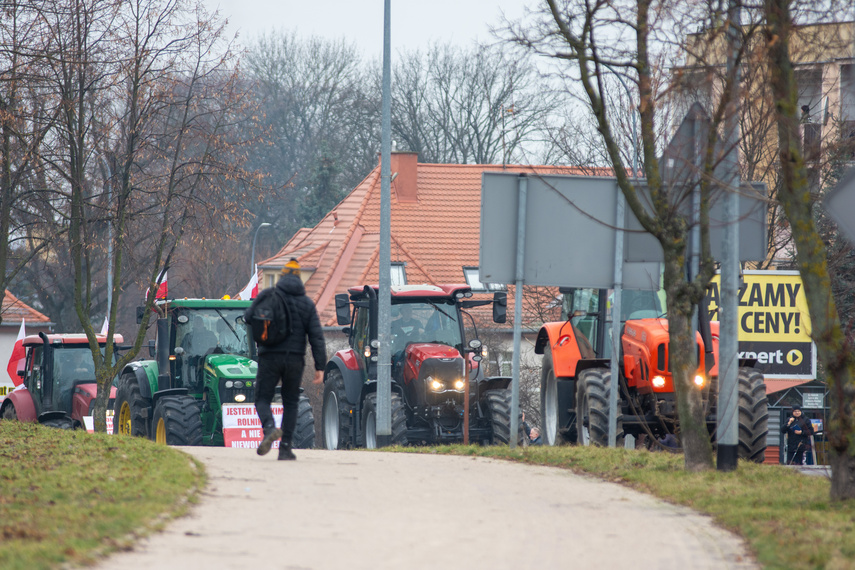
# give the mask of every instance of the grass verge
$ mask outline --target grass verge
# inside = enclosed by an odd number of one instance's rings
[[[188,503],[194,501],[205,482],[204,467],[179,451],[141,439],[48,428],[35,424],[0,420],[0,568],[11,569],[52,568],[64,563],[81,564],[92,562],[99,555],[129,547],[137,537],[161,526],[165,520],[183,513]]]
[[[569,446],[559,447],[529,447],[512,450],[506,447],[440,446],[432,448],[391,448],[398,451],[476,456],[504,459],[535,465],[559,467],[622,484],[671,502],[711,515],[719,525],[743,537],[761,565],[766,568],[810,569],[818,568],[835,569],[855,568],[855,503],[830,502],[827,477],[802,474],[784,466],[764,465],[740,461],[736,471],[692,473],[685,471],[682,455],[632,450]]]

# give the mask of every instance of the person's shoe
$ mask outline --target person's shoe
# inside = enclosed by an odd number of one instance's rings
[[[296,460],[296,457],[292,450],[292,445],[290,444],[280,443],[279,451],[278,460]]]
[[[257,455],[263,455],[267,454],[270,450],[273,442],[281,438],[282,434],[282,430],[278,428],[274,428],[268,432],[266,432],[264,438],[257,449]]]

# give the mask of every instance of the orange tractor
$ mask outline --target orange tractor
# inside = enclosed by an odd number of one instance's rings
[[[605,446],[608,441],[609,398],[612,385],[610,362],[612,321],[610,291],[602,289],[561,288],[567,321],[546,323],[540,329],[534,351],[543,355],[541,382],[541,412],[544,442],[548,444],[573,443]],[[627,435],[642,439],[649,445],[672,434],[679,438],[679,426],[673,380],[669,366],[669,336],[663,296],[659,292],[623,290],[621,336],[616,440],[621,447]],[[739,418],[739,458],[763,462],[768,428],[767,400],[763,375],[754,368],[756,360],[740,359],[738,372]],[[696,337],[698,366],[694,379],[694,387],[702,392],[708,429],[712,435],[716,426],[718,370],[718,322],[710,323],[702,312]]]

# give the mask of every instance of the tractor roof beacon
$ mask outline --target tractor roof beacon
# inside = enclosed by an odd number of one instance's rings
[[[0,418],[31,422],[38,422],[49,426],[67,429],[84,427],[84,416],[91,416],[97,389],[93,357],[87,336],[83,334],[41,334],[24,337],[23,343],[26,353],[17,366],[17,373],[23,380],[23,387],[11,392],[0,406]],[[96,335],[96,339],[102,350],[107,341],[107,335]],[[116,386],[112,386],[107,407],[111,407],[116,392]],[[113,341],[117,348],[123,341],[122,335],[114,334]]]
[[[481,367],[481,341],[475,338],[466,343],[464,314],[474,327],[474,320],[466,310],[492,304],[494,322],[505,323],[506,293],[497,291],[491,299],[475,300],[468,285],[409,285],[392,288],[391,358],[392,390],[391,404],[392,444],[429,444],[464,441],[464,431],[468,425],[468,439],[483,443],[507,443],[510,439],[510,377],[485,377]],[[348,336],[349,348],[336,352],[325,368],[322,424],[324,445],[328,450],[363,446],[371,448],[378,446],[376,437],[378,332],[378,286],[366,285],[335,296],[337,321]]]

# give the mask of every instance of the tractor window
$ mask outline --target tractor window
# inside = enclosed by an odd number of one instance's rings
[[[366,344],[369,342],[369,309],[366,307],[358,307],[356,310],[356,315],[354,319],[354,325],[352,333],[354,337],[354,345],[358,354],[363,355]]]
[[[598,290],[594,289],[572,289],[564,296],[564,302],[566,314],[570,317],[571,323],[588,339],[591,344],[594,344],[597,332],[599,303]]]
[[[392,356],[405,348],[407,344],[415,342],[423,342],[445,344],[449,346],[459,347],[461,343],[461,335],[457,309],[453,303],[431,303],[417,302],[415,303],[397,304],[392,306],[392,320],[391,324],[392,338]]]
[[[76,382],[95,382],[94,363],[90,349],[85,345],[56,345],[54,349],[54,388],[52,393],[53,409],[71,411],[72,390]]]
[[[25,385],[32,394],[39,394],[38,400],[40,401],[42,372],[42,354],[43,350],[41,346],[33,346],[30,350],[27,358],[26,367]]]
[[[247,326],[238,322],[238,318],[243,316],[245,310],[238,308],[206,308],[204,309],[187,309],[176,311],[174,316],[175,336],[175,346],[183,348],[185,352],[182,362],[182,368],[180,376],[184,387],[200,386],[202,381],[202,364],[206,355],[214,353],[229,354],[253,358],[251,342]]]

